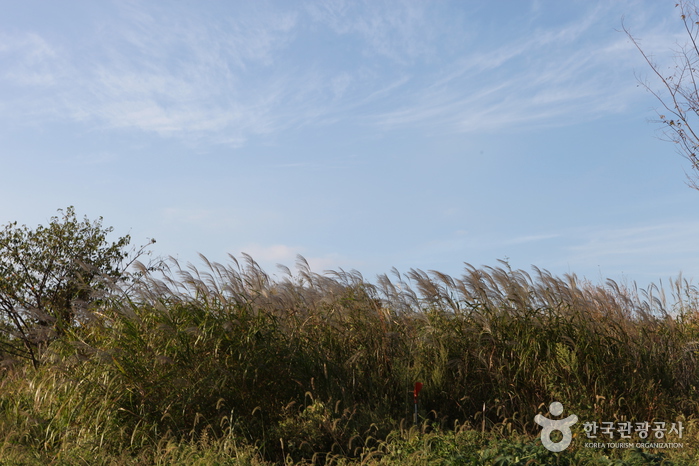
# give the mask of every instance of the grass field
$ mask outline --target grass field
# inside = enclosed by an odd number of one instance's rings
[[[416,270],[366,281],[356,272],[313,273],[301,258],[296,271],[274,281],[249,257],[223,265],[206,261],[200,269],[171,262],[159,273],[144,270],[138,283],[116,289],[95,302],[84,318],[43,349],[39,367],[5,356],[0,371],[0,464],[385,464],[408,465],[437,464],[698,464],[699,306],[697,290],[680,278],[665,289],[639,290],[610,281],[600,286],[534,269],[532,274],[506,266],[478,269],[467,265],[461,278]],[[638,432],[630,433],[634,445],[643,441],[682,443],[681,448],[589,448],[585,444],[613,441],[598,432],[598,440],[587,438],[585,422],[643,423],[667,422],[666,437],[641,439]],[[534,415],[546,413],[553,400],[578,417],[571,446],[559,454],[544,449]],[[425,384],[419,398],[419,426],[412,426],[414,382]],[[668,431],[672,423],[683,426],[682,437]]]

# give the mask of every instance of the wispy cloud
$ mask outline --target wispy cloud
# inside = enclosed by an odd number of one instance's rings
[[[633,46],[623,34],[609,30],[607,34],[595,30],[598,22],[610,14],[609,9],[597,7],[590,10],[584,16],[569,24],[526,32],[503,43],[489,44],[474,52],[467,52],[427,87],[411,90],[401,108],[394,109],[377,117],[377,122],[388,128],[423,125],[448,131],[469,132],[509,129],[521,127],[566,125],[621,111],[639,96],[633,79],[628,72],[633,63],[640,63],[640,57],[634,54]],[[620,78],[621,67],[627,74]]]
[[[6,88],[0,102],[0,114],[15,121],[42,117],[79,121],[108,128],[133,129],[170,137],[240,146],[251,137],[307,126],[315,127],[341,122],[358,122],[384,129],[424,128],[450,132],[469,132],[536,125],[568,124],[621,110],[637,91],[631,79],[618,77],[615,70],[632,63],[633,50],[623,34],[612,36],[600,33],[598,22],[617,11],[608,6],[590,8],[578,19],[561,25],[521,29],[502,37],[478,38],[484,31],[468,9],[460,2],[438,4],[395,1],[352,2],[335,0],[301,5],[260,2],[233,5],[215,10],[131,1],[119,3],[115,18],[93,20],[91,40],[78,44],[67,39],[51,41],[37,32],[18,32],[0,37],[0,81]]]
[[[334,0],[325,2],[307,3],[306,8],[312,18],[327,25],[339,35],[354,34],[360,37],[365,44],[362,49],[364,53],[388,58],[397,63],[406,64],[419,57],[426,57],[433,50],[431,46],[435,34],[434,25],[429,22],[430,5],[424,2],[404,1],[358,1]]]
[[[300,248],[281,244],[266,245],[268,246],[255,243],[252,243],[242,248],[241,251],[248,254],[254,259],[259,262],[269,262],[287,264],[292,263],[300,252]]]
[[[26,84],[34,86],[45,86],[52,85],[60,75],[56,73],[56,68],[59,52],[38,34],[27,32],[14,35],[4,34],[0,36],[0,54],[8,57],[14,62],[14,66],[5,69],[0,75],[5,80],[16,83]]]
[[[129,9],[125,24],[110,32],[105,48],[111,59],[81,71],[89,84],[83,100],[72,107],[74,115],[88,114],[116,127],[133,127],[166,135],[182,133],[192,136],[213,135],[222,142],[241,144],[248,135],[267,132],[275,123],[270,110],[280,93],[276,80],[264,80],[252,83],[247,75],[249,68],[270,66],[274,54],[284,48],[294,24],[294,16],[265,11],[262,19],[251,15],[240,21],[231,18],[206,24],[205,18],[188,17],[189,12],[147,14],[141,9]]]
[[[315,254],[308,247],[298,247],[281,244],[264,245],[257,243],[252,243],[240,249],[241,251],[249,255],[268,272],[272,272],[277,265],[282,265],[292,269],[297,259],[297,255],[302,255],[314,272],[319,273],[329,270],[338,270],[340,267],[345,269],[361,265],[361,262],[349,259],[337,253]]]
[[[678,257],[699,256],[699,245],[696,240],[699,230],[699,222],[676,222],[653,225],[641,225],[636,227],[592,230],[585,232],[581,242],[569,248],[577,262],[592,263],[601,261],[609,263],[615,260],[622,261],[632,258],[636,261],[640,257],[664,258],[669,261],[677,260]]]
[[[40,97],[43,114],[82,121],[95,122],[105,127],[132,128],[167,136],[207,137],[234,145],[242,143],[248,135],[268,132],[281,123],[274,113],[276,102],[292,94],[275,78],[262,79],[250,69],[269,67],[291,37],[295,16],[268,9],[258,17],[252,14],[239,18],[212,19],[174,8],[148,9],[140,3],[124,3],[120,16],[109,27],[97,28],[91,44],[69,44],[61,50],[56,50],[40,35],[19,33],[4,41],[0,53],[6,70],[0,77],[21,92],[21,98],[5,107],[15,115],[30,115],[38,105],[33,92],[39,84],[51,92]]]

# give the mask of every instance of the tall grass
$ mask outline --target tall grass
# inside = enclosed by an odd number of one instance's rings
[[[100,301],[89,320],[50,346],[39,369],[5,360],[0,385],[0,453],[68,462],[81,458],[129,458],[151,464],[170,454],[173,463],[213,455],[246,457],[248,462],[313,460],[318,462],[392,454],[391,433],[411,425],[413,382],[425,383],[420,399],[420,417],[435,429],[460,429],[505,435],[538,433],[533,417],[555,399],[580,417],[598,420],[684,420],[690,432],[697,412],[699,325],[696,288],[679,278],[666,291],[661,287],[639,290],[609,281],[602,286],[534,268],[532,274],[502,265],[477,269],[467,264],[461,277],[417,270],[381,276],[372,284],[355,271],[313,272],[301,257],[295,273],[286,270],[281,278],[271,278],[247,255],[224,266],[202,257],[203,267],[182,266],[172,259],[165,270],[153,273],[141,267],[139,282]],[[204,447],[216,444],[213,453]]]

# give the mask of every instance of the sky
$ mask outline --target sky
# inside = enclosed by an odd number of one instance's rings
[[[357,269],[369,282],[394,268],[404,273],[413,268],[460,276],[466,263],[479,267],[502,264],[531,272],[533,265],[557,275],[572,273],[599,284],[608,278],[643,286],[679,277],[699,281],[699,192],[687,187],[688,164],[662,136],[655,122],[660,103],[639,84],[639,79],[660,90],[641,55],[622,31],[622,21],[663,69],[671,69],[673,47],[685,40],[675,0],[459,1],[168,1],[4,1],[0,33],[0,223],[47,224],[60,208],[74,206],[78,214],[114,227],[114,237],[129,234],[135,246],[156,238],[153,253],[200,265],[199,253],[219,263],[247,252],[271,275],[279,274],[276,263],[293,268],[299,253],[316,272]]]

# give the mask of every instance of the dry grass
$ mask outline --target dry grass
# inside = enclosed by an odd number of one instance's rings
[[[82,457],[137,464],[261,464],[266,460],[364,461],[403,454],[394,449],[412,439],[394,435],[412,419],[412,383],[424,382],[420,413],[426,429],[453,429],[454,425],[476,427],[456,430],[465,436],[483,429],[493,437],[538,433],[532,417],[555,399],[582,418],[601,420],[684,420],[689,443],[696,437],[699,331],[697,290],[681,278],[669,285],[668,298],[660,286],[644,291],[610,282],[602,286],[580,281],[573,275],[557,277],[535,268],[532,274],[503,265],[480,269],[467,265],[461,278],[417,270],[381,276],[372,284],[355,271],[315,274],[301,258],[296,271],[274,280],[246,255],[241,263],[232,257],[228,266],[203,260],[204,268],[182,267],[173,259],[161,274],[142,269],[139,283],[100,301],[93,318],[50,346],[39,369],[5,363],[0,382],[0,452],[5,456],[79,464]],[[466,446],[463,439],[434,434],[449,452]]]

